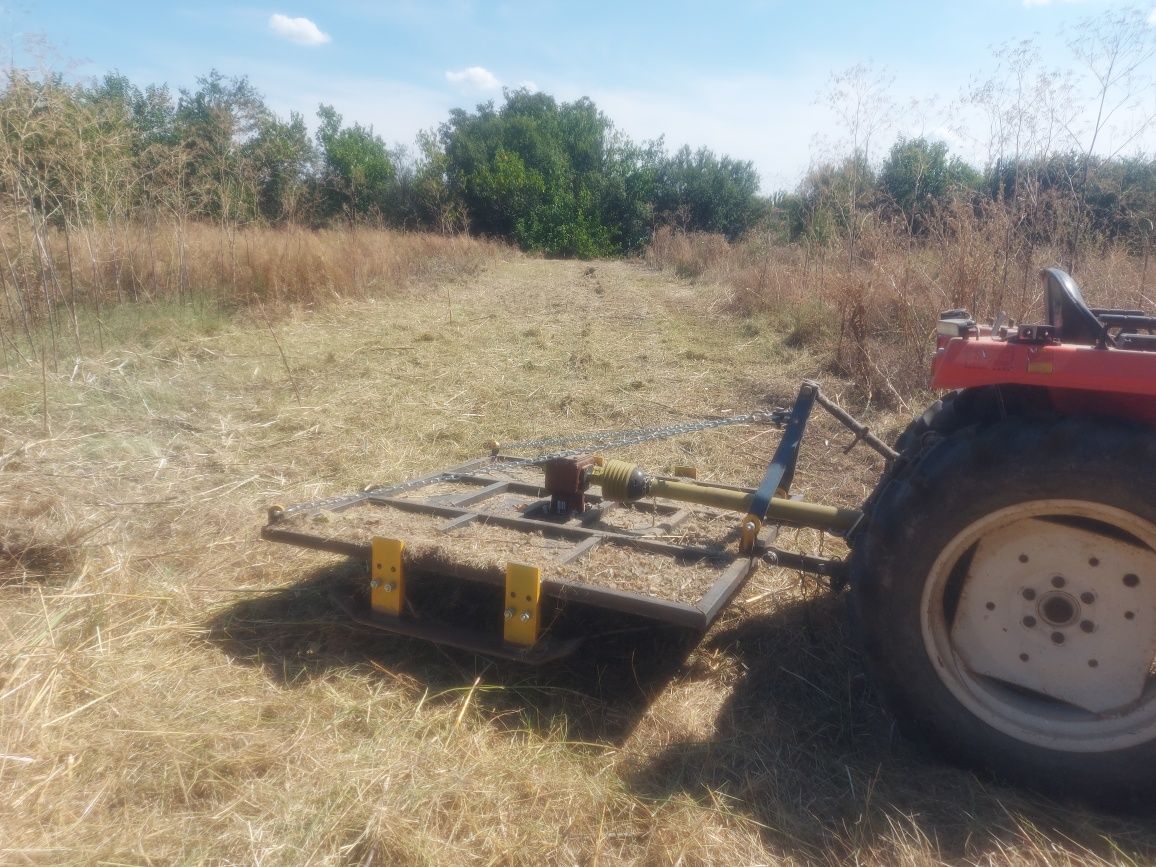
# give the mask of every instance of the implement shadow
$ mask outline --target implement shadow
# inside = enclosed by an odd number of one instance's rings
[[[262,668],[271,679],[289,688],[336,671],[354,671],[389,680],[415,683],[432,695],[468,688],[480,679],[480,685],[501,688],[479,690],[475,701],[498,725],[547,733],[563,731],[570,739],[616,745],[628,737],[652,702],[680,670],[700,635],[602,611],[575,611],[581,629],[586,616],[592,635],[573,656],[538,668],[505,660],[497,660],[415,639],[394,635],[354,623],[331,597],[365,580],[363,564],[351,562],[317,570],[299,583],[236,602],[216,613],[206,624],[206,638],[235,661]]]
[[[785,603],[769,614],[731,618],[705,639],[703,650],[727,658],[741,675],[717,717],[714,736],[705,741],[673,743],[656,754],[640,755],[620,770],[636,794],[661,802],[680,794],[714,808],[721,802],[758,823],[766,847],[787,860],[811,864],[941,862],[1025,861],[1043,863],[1156,863],[1156,823],[1153,816],[1113,816],[998,785],[942,762],[938,757],[900,734],[872,691],[848,632],[842,598],[826,593],[813,599]]]

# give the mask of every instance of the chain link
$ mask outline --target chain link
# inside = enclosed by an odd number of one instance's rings
[[[786,410],[777,409],[770,412],[755,412],[737,416],[711,418],[659,427],[621,430],[606,430],[573,435],[567,435],[524,440],[503,444],[503,448],[515,449],[573,444],[597,445],[607,448],[615,448],[723,426],[752,423],[767,423],[782,424],[787,414]]]
[[[567,445],[583,447],[551,451],[528,457],[498,460],[477,469],[492,472],[507,472],[524,467],[541,465],[556,459],[583,456],[593,447],[615,449],[685,434],[727,426],[756,423],[782,425],[790,414],[789,410],[778,408],[770,411],[759,411],[736,416],[711,418],[660,427],[602,431],[523,440],[501,445],[507,449],[538,448]],[[419,487],[455,481],[476,471],[447,472],[389,485],[369,487],[359,493],[311,501],[284,508],[280,511],[279,520],[304,512],[336,509],[370,497],[393,496]]]

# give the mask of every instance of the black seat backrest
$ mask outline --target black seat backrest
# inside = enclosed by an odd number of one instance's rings
[[[1055,326],[1062,343],[1095,344],[1101,339],[1104,331],[1103,325],[1092,312],[1086,303],[1076,283],[1065,271],[1054,267],[1041,270],[1041,277],[1044,283],[1048,324]]]

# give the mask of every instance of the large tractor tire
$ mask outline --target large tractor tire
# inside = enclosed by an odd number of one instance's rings
[[[852,609],[875,684],[906,730],[929,740],[958,761],[983,768],[997,777],[1057,794],[1121,803],[1156,789],[1156,434],[1148,428],[1109,420],[1044,418],[1030,413],[968,425],[957,417],[946,423],[934,413],[913,424],[901,445],[906,451],[871,501],[866,528],[857,538],[852,555]]]

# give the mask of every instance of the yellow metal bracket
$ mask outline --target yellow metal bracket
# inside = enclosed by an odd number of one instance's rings
[[[507,564],[505,584],[505,601],[503,638],[507,643],[530,647],[538,641],[540,621],[541,571],[539,567],[527,564],[511,562]]]
[[[404,573],[402,561],[403,541],[399,540],[374,537],[371,542],[370,584],[371,592],[371,608],[374,612],[395,616],[400,616],[404,599]]]

